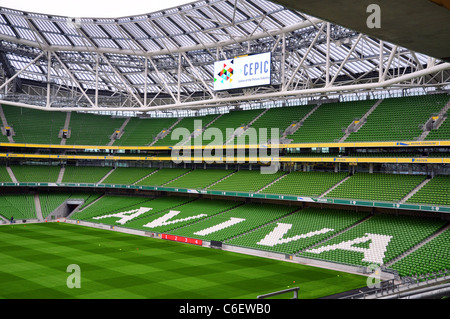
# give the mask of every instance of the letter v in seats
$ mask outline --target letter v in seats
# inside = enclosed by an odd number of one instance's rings
[[[284,244],[301,239],[307,238],[333,231],[333,229],[325,228],[317,231],[313,231],[306,234],[302,234],[298,235],[288,238],[283,238],[286,234],[292,227],[292,224],[278,223],[277,222],[277,226],[273,230],[273,231],[266,235],[262,240],[257,243],[259,245],[272,247],[280,244]]]
[[[175,217],[182,212],[178,211],[175,211],[171,210],[171,211],[163,216],[156,219],[142,226],[144,227],[153,228],[161,226],[164,226],[177,223],[200,218],[207,216],[209,215],[204,214],[200,214],[180,219],[172,220],[171,219]]]

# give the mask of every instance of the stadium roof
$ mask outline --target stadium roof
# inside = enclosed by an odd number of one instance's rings
[[[298,1],[294,0],[276,0],[276,2],[293,9],[301,11],[370,35],[383,40],[388,41],[448,62],[450,61],[450,0],[379,0],[375,2],[371,0],[327,0],[323,1],[307,0]],[[368,28],[366,21],[372,11],[366,9],[373,3],[379,5],[381,21],[379,28]],[[345,10],[340,9],[345,7]]]
[[[180,6],[195,1],[193,0],[175,0],[155,1],[127,0],[125,6],[123,0],[66,0],[63,2],[56,0],[41,0],[37,1],[21,0],[0,0],[0,7],[4,7],[22,11],[61,16],[76,17],[109,18],[116,18],[126,16],[130,16],[167,9]]]
[[[21,105],[53,108],[68,107],[84,107],[96,110],[103,108],[146,111],[155,109],[216,106],[255,99],[272,99],[290,96],[361,90],[397,84],[401,87],[419,85],[448,85],[448,64],[420,53],[308,15],[266,0],[201,0],[177,7],[135,16],[115,18],[74,18],[0,8],[0,60],[4,71],[1,89],[9,91],[0,98]],[[238,90],[231,92],[214,92],[212,86],[214,61],[261,52],[272,52],[272,84],[267,87]]]

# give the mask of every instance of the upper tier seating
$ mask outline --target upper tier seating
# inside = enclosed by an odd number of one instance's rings
[[[190,134],[197,130],[200,130],[208,124],[219,115],[206,115],[199,117],[188,117],[184,118],[176,125],[172,129],[166,136],[156,141],[152,146],[173,146],[182,142],[187,142],[190,138]]]
[[[369,116],[366,123],[356,132],[351,134],[344,142],[388,141],[412,141],[418,138],[423,132],[420,126],[425,124],[430,118],[434,114],[438,113],[445,105],[450,98],[444,94],[438,95],[431,95],[393,98],[385,99]]]
[[[316,105],[300,105],[302,106],[282,107],[269,109],[251,125],[252,129],[256,130],[257,136],[257,144],[261,144],[265,143],[273,138],[275,139],[277,136],[272,136],[272,128],[279,129],[278,133],[278,139],[282,138],[284,131],[290,126],[302,120]],[[253,144],[251,138],[245,134],[243,136],[234,138],[234,142],[236,145],[243,144]],[[266,138],[263,137],[263,130],[266,129]]]
[[[113,146],[146,146],[152,144],[156,146],[172,146],[182,141],[189,145],[199,144],[201,139],[203,145],[211,144],[216,145],[226,143],[242,144],[255,143],[245,133],[230,140],[231,132],[239,128],[244,128],[252,122],[250,133],[254,128],[257,132],[257,144],[266,143],[262,139],[261,129],[267,129],[267,138],[271,139],[271,128],[279,128],[279,137],[292,125],[302,120],[316,105],[307,105],[238,111],[233,111],[220,115],[218,114],[184,118],[163,137],[154,142],[156,137],[177,122],[178,118],[142,118],[132,117],[124,127],[122,136],[118,139],[112,139],[113,134],[125,124],[126,118],[114,118],[108,115],[71,112],[69,125],[70,137],[64,142],[68,145],[108,145],[111,141]],[[422,127],[432,116],[436,116],[449,101],[449,94],[431,94],[430,95],[389,98],[384,99],[367,118],[357,132],[352,132],[344,142],[393,141],[416,141],[423,133]],[[378,100],[363,100],[358,101],[327,103],[321,104],[300,126],[296,131],[285,136],[294,143],[338,142],[345,134],[346,129],[355,121],[362,118]],[[67,112],[44,111],[6,105],[2,105],[6,120],[15,132],[13,139],[15,143],[44,144],[61,144],[60,132],[64,128]],[[191,140],[190,136],[175,136],[174,131],[178,128],[186,128],[189,135],[196,131],[200,132],[211,123],[211,128],[217,128],[223,137],[216,140],[217,136],[209,137],[202,134]],[[450,122],[447,118],[437,130],[433,130],[426,136],[426,140],[450,140]],[[0,135],[0,142],[9,143],[7,136]],[[197,120],[199,125],[194,125]]]
[[[364,101],[340,102],[323,104],[308,117],[300,128],[293,134],[286,137],[292,139],[292,143],[303,143],[326,142],[337,142],[344,136],[345,131],[354,120],[362,118],[365,114],[376,102],[376,100],[368,100]]]
[[[203,145],[220,145],[224,144],[231,138],[233,133],[236,129],[243,128],[247,125],[263,112],[265,110],[259,109],[255,110],[237,111],[232,111],[229,113],[224,114],[215,121],[207,128],[213,128],[221,131],[222,138],[214,136],[210,139],[203,135]]]
[[[71,137],[66,140],[66,145],[107,145],[111,141],[111,137],[116,130],[120,129],[125,120],[124,118],[113,118],[109,116],[104,116],[93,114],[72,112],[70,122]]]
[[[13,129],[15,133],[13,139],[15,143],[44,144],[61,144],[61,139],[58,137],[60,130],[64,128],[66,116],[66,112],[57,112],[43,111],[32,109],[6,105],[2,105],[3,110],[8,123]]]
[[[120,139],[115,140],[113,144],[115,146],[143,146],[151,144],[155,139],[159,133],[170,128],[177,120],[176,118],[157,118],[143,119],[132,117],[124,129],[124,132]]]

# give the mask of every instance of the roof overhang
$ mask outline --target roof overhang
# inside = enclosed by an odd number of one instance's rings
[[[377,38],[444,61],[450,61],[450,0],[380,0],[376,1],[370,0],[324,0],[320,1],[314,0],[272,0],[274,2],[319,18]],[[367,20],[374,11],[368,10],[370,4],[377,4],[380,9],[380,28],[368,28]]]

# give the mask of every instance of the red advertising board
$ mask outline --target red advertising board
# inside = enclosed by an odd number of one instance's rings
[[[186,243],[198,245],[202,246],[202,240],[185,237],[173,235],[166,234],[162,234],[161,237],[163,239],[169,240]]]

